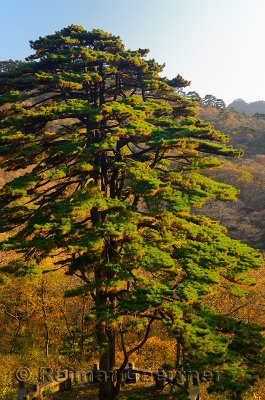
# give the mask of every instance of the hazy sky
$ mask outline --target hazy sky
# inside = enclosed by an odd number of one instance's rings
[[[99,28],[120,36],[128,48],[147,48],[151,50],[150,56],[162,63],[166,62],[165,75],[172,78],[179,73],[192,82],[191,90],[197,90],[200,95],[211,94],[224,99],[227,103],[239,97],[248,101],[265,100],[265,0],[42,0],[2,0],[1,5],[0,45],[0,59],[23,59],[31,53],[28,42],[72,24],[82,25],[87,29]]]

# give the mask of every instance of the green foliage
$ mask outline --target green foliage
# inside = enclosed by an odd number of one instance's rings
[[[238,285],[247,286],[244,275],[252,268],[260,266],[262,262],[260,255],[248,247],[227,237],[225,229],[215,222],[202,216],[193,216],[190,211],[192,206],[202,206],[208,199],[235,200],[237,191],[229,185],[218,183],[200,174],[200,168],[210,168],[221,165],[221,161],[210,154],[237,157],[243,153],[226,144],[228,138],[196,117],[196,103],[177,94],[174,88],[186,86],[187,82],[180,77],[169,81],[159,77],[162,67],[153,60],[146,60],[147,50],[127,51],[119,38],[99,30],[89,32],[78,26],[72,25],[60,31],[30,43],[35,53],[29,57],[30,62],[13,71],[0,73],[2,107],[0,126],[0,153],[5,169],[12,170],[29,167],[31,171],[7,184],[0,192],[2,232],[21,226],[3,245],[2,249],[15,249],[22,257],[6,269],[21,274],[32,273],[45,258],[49,257],[68,274],[76,274],[85,284],[67,295],[89,294],[95,303],[88,318],[96,318],[99,349],[108,339],[111,350],[110,332],[120,332],[122,339],[124,333],[158,319],[170,325],[189,354],[194,355],[193,344],[202,345],[198,353],[206,364],[208,355],[203,350],[204,341],[197,338],[207,338],[209,353],[225,357],[229,349],[237,355],[237,363],[244,364],[245,354],[239,354],[236,340],[228,347],[226,338],[214,334],[213,324],[210,328],[209,313],[201,313],[196,305],[222,285],[233,292]],[[108,359],[111,355],[102,350],[101,366]],[[124,344],[125,362],[130,353]],[[192,321],[192,332],[188,333],[191,322],[187,322],[187,314]]]

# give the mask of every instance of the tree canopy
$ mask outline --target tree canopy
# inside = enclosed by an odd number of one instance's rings
[[[192,214],[191,207],[203,205],[207,199],[236,200],[237,190],[229,185],[216,182],[204,176],[200,170],[222,166],[222,156],[239,157],[243,152],[227,144],[230,139],[197,117],[197,102],[179,95],[176,90],[189,84],[180,75],[171,80],[161,77],[163,66],[148,58],[146,49],[126,50],[120,38],[99,30],[87,31],[80,26],[72,25],[55,33],[30,42],[33,53],[24,64],[0,74],[0,154],[2,167],[8,170],[22,170],[21,176],[6,184],[0,193],[1,231],[13,233],[0,246],[5,250],[15,249],[19,257],[2,270],[7,273],[30,274],[41,272],[40,263],[46,258],[54,259],[54,268],[64,268],[66,273],[80,276],[80,286],[66,295],[72,296],[88,292],[94,304],[88,317],[95,326],[101,369],[109,372],[115,365],[115,343],[123,348],[124,362],[119,366],[117,382],[100,386],[100,399],[117,397],[122,373],[132,353],[146,342],[153,324],[163,322],[176,337],[182,356],[179,362],[187,362],[195,366],[206,365],[229,365],[229,371],[240,371],[242,387],[259,372],[260,357],[252,357],[240,348],[237,332],[247,335],[248,330],[258,337],[253,354],[257,355],[263,343],[257,327],[250,327],[219,315],[207,305],[204,299],[211,296],[220,287],[242,296],[248,285],[253,283],[246,273],[262,264],[261,255],[246,245],[229,238],[224,227],[206,217]],[[137,330],[144,333],[138,345],[130,348],[126,339]],[[238,387],[238,377],[230,373],[229,385]]]
[[[6,72],[15,69],[15,68],[20,66],[25,62],[18,60],[14,60],[10,59],[8,60],[1,60],[0,63],[0,72]]]

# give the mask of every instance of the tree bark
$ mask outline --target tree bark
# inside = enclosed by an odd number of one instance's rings
[[[100,360],[99,367],[101,372],[99,386],[99,400],[115,400],[116,396],[115,386],[111,376],[110,372],[114,370],[115,356],[115,333],[113,330],[109,329],[102,325],[102,323],[98,323],[96,328],[97,332],[97,339],[99,347],[100,355]]]

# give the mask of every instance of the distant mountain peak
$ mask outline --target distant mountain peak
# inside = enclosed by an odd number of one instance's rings
[[[237,102],[248,104],[244,99],[240,98],[237,99],[232,102],[235,103],[239,103]]]
[[[229,104],[227,108],[231,109],[235,109],[237,111],[245,113],[251,115],[253,115],[257,113],[265,113],[265,101],[261,100],[247,103],[247,102],[240,98],[233,101],[233,102]]]

